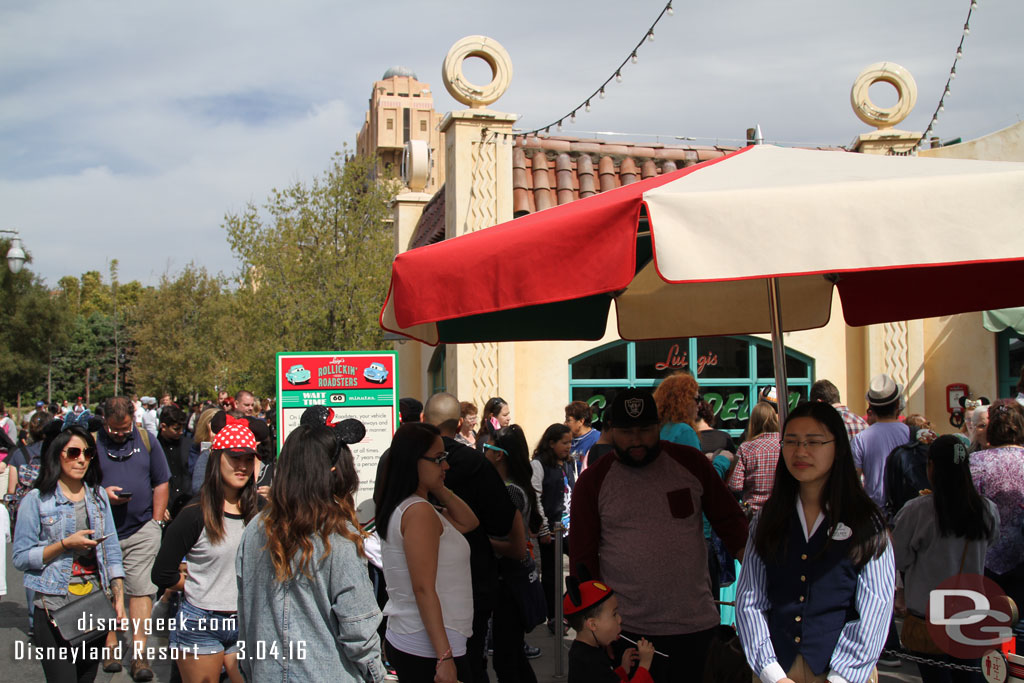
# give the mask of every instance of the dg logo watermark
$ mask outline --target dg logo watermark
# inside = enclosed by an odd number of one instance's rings
[[[960,659],[977,659],[989,650],[999,647],[1013,637],[1013,626],[1017,620],[1017,608],[995,582],[983,576],[972,574],[960,574],[945,580],[935,589],[930,592],[927,613],[927,629],[934,643],[945,652]]]

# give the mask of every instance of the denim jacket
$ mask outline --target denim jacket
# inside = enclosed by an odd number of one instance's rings
[[[44,566],[43,557],[44,548],[75,533],[76,526],[74,503],[66,498],[58,485],[52,492],[41,494],[37,488],[29,491],[21,502],[18,511],[13,548],[13,565],[24,574],[24,587],[49,595],[66,595],[72,571],[73,553],[66,550]],[[94,530],[96,538],[115,532],[96,547],[97,563],[103,588],[108,590],[111,580],[124,577],[122,558],[110,504],[105,489],[95,488],[99,501],[94,496],[94,489],[85,485],[85,501],[90,528]]]
[[[366,560],[358,555],[354,544],[338,534],[330,534],[331,553],[321,562],[325,549],[319,535],[312,536],[312,579],[300,573],[291,580],[278,583],[269,552],[265,548],[267,539],[262,514],[246,526],[236,557],[236,574],[238,585],[238,638],[247,655],[238,661],[248,681],[332,681],[336,683],[381,682],[385,674],[381,659],[381,645],[377,630],[381,617],[369,579]],[[273,656],[258,657],[257,648],[263,648]]]

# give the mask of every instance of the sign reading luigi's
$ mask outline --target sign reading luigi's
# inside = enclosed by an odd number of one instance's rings
[[[350,418],[358,419],[366,428],[366,435],[361,442],[350,446],[361,483],[355,499],[357,504],[371,496],[380,455],[389,447],[392,436],[398,424],[397,351],[338,351],[334,352],[279,352],[276,358],[278,446],[279,453],[290,432],[297,426],[304,411],[311,406],[322,405],[331,409],[331,424]]]

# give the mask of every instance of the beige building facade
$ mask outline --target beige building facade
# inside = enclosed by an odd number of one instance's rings
[[[499,44],[476,35],[456,44],[445,63],[445,83],[467,108],[441,116],[435,157],[444,156],[444,172],[437,190],[411,189],[398,195],[393,206],[396,252],[417,248],[647,178],[729,154],[734,148],[712,146],[631,144],[563,137],[514,136],[512,129],[516,116],[491,108],[511,77],[511,63]],[[534,441],[550,423],[563,421],[565,404],[576,399],[591,401],[599,414],[616,390],[626,386],[654,386],[669,373],[685,368],[694,373],[726,428],[739,433],[761,388],[775,384],[769,340],[762,335],[628,342],[618,339],[613,310],[603,339],[589,342],[555,341],[430,346],[411,340],[398,340],[400,392],[423,400],[442,388],[481,407],[488,398],[499,395],[511,405],[512,417]],[[864,413],[866,385],[873,375],[886,371],[905,387],[906,411],[926,414],[940,432],[953,430],[948,421],[946,385],[966,383],[972,396],[1008,396],[1019,372],[1024,348],[1017,333],[986,331],[979,313],[856,328],[845,325],[839,298],[834,296],[830,323],[819,329],[785,334],[791,401],[805,396],[815,379],[833,380],[849,408]],[[877,128],[834,153],[905,153],[916,146],[921,134],[894,128],[909,113],[906,86],[893,113],[866,106],[866,119],[856,100],[875,79],[886,81],[903,75],[900,67],[883,63],[867,68],[850,96],[859,117]],[[920,152],[921,156],[1024,160],[1024,123],[991,138]],[[466,55],[484,57],[492,66],[494,81],[487,87],[460,82],[461,64]],[[479,262],[451,265],[454,269],[487,267]],[[489,92],[488,102],[474,100],[473,92]],[[451,296],[472,297],[474,292],[450,292]],[[974,288],[978,283],[949,283]]]

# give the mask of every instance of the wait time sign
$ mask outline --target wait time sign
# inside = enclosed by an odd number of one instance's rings
[[[371,496],[379,457],[389,446],[398,421],[397,351],[339,351],[314,353],[294,352],[278,352],[276,365],[277,385],[278,451],[282,448],[287,436],[299,423],[302,414],[309,406],[324,405],[333,411],[332,424],[348,418],[359,419],[366,428],[366,435],[361,443],[350,445],[361,484],[355,498],[357,504]]]

